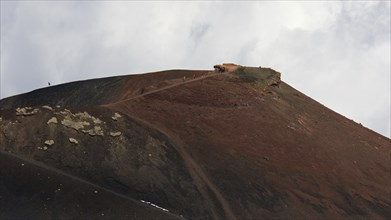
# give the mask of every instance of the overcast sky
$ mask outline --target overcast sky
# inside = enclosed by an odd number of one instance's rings
[[[390,58],[390,2],[270,2],[187,2],[81,1],[44,2],[34,1],[1,1],[1,98],[26,92],[46,86],[48,81],[54,84],[93,78],[170,69],[211,69],[214,64],[225,62],[234,62],[242,65],[270,67],[281,72],[284,81],[333,110],[390,138]]]

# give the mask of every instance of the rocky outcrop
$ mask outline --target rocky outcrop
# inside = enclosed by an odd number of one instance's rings
[[[269,78],[268,83],[269,86],[274,86],[279,87],[279,86],[281,82],[281,73],[277,72],[276,72],[273,77]]]

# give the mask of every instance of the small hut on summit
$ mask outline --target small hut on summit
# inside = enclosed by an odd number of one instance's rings
[[[214,65],[215,72],[219,72],[221,73],[228,72],[232,72],[236,70],[236,69],[240,67],[241,66],[233,63],[222,63],[224,64],[220,64]]]

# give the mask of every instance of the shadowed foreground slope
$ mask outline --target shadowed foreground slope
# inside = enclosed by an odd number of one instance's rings
[[[167,219],[181,219],[158,209],[151,209],[149,205],[141,204],[137,201],[88,182],[84,180],[76,178],[39,163],[33,163],[14,156],[14,155],[2,152],[0,155],[0,174],[1,178],[0,185],[0,219],[122,219],[152,219],[157,217]]]
[[[126,218],[144,210],[146,203],[151,211],[145,218],[172,218],[176,216],[191,219],[304,219],[348,219],[367,218],[386,219],[391,217],[391,181],[390,140],[328,109],[281,81],[279,72],[266,68],[240,67],[231,73],[178,70],[131,76],[124,76],[70,83],[38,90],[25,94],[0,100],[0,147],[6,158],[15,155],[27,161],[38,162],[67,174],[60,181],[76,181],[82,179],[117,195],[133,199],[129,212],[115,212]],[[12,216],[14,212],[28,212],[31,207],[38,207],[41,198],[35,197],[21,205],[19,193],[3,194],[10,190],[10,183],[2,179],[0,183],[0,192],[15,208],[8,210],[8,216]],[[30,197],[34,196],[35,185],[48,182],[32,176]],[[16,175],[25,171],[2,165],[2,177],[9,170]],[[66,207],[74,197],[70,196],[62,204]],[[111,207],[122,208],[114,201]],[[58,205],[51,208],[57,211]]]

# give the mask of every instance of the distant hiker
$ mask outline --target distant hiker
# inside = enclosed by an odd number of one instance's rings
[[[185,82],[186,78],[186,76],[183,77],[183,82]]]
[[[194,75],[193,73],[193,80],[196,76],[195,73]]]
[[[48,84],[49,87],[51,85],[49,81]]]

